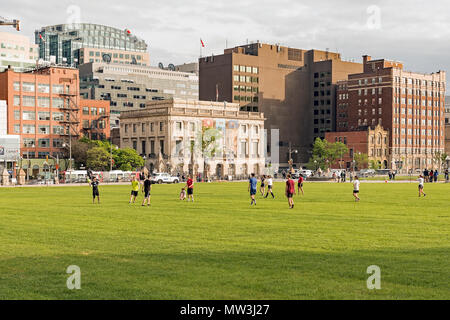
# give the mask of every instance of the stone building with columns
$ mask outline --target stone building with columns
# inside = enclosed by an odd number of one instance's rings
[[[210,178],[224,178],[230,176],[234,178],[246,178],[249,174],[254,173],[258,175],[264,173],[265,165],[265,148],[264,115],[260,112],[254,112],[240,111],[239,104],[223,102],[216,102],[176,99],[147,102],[146,108],[137,110],[123,111],[120,116],[120,144],[122,148],[134,148],[146,161],[146,166],[153,172],[164,172],[206,176]]]

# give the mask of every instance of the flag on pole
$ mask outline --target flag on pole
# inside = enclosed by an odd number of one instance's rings
[[[205,47],[205,45],[202,39],[200,39],[200,40],[202,47]]]
[[[41,36],[43,35],[39,34],[39,37],[41,41],[45,42],[45,39]]]

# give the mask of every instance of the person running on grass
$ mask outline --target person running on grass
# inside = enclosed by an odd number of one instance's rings
[[[250,178],[249,179],[248,191],[250,192],[251,201],[251,205],[255,204],[256,207],[256,203],[255,196],[257,192],[257,180],[254,173],[252,173]]]
[[[303,175],[300,175],[298,181],[298,194],[299,196],[301,191],[302,195],[304,195],[303,187],[304,179]]]
[[[360,199],[358,195],[359,193],[360,182],[358,176],[356,176],[354,177],[353,186],[354,186],[353,195],[355,199],[356,202],[360,201]]]
[[[193,180],[191,175],[189,175],[188,178],[187,182],[186,180],[186,184],[185,188],[187,188],[188,202],[192,199],[192,202],[194,202],[194,180]]]
[[[98,204],[100,204],[100,200],[99,191],[98,187],[99,183],[98,179],[95,177],[93,177],[93,179],[91,183],[89,184],[92,186],[93,198],[93,204],[95,204],[95,198],[97,197]]]
[[[264,174],[261,178],[260,192],[262,196],[264,196],[265,190],[266,177]]]
[[[291,174],[289,174],[287,175],[286,188],[285,192],[287,199],[288,197],[289,208],[292,209],[294,208],[294,202],[293,197],[295,194],[295,183],[291,178]]]
[[[424,184],[425,180],[423,175],[420,175],[418,180],[419,186],[418,184],[419,195],[419,199],[423,193],[424,198],[427,195],[424,192]]]
[[[269,193],[272,195],[272,198],[275,198],[273,191],[273,180],[271,175],[269,175],[267,179],[267,185],[268,189],[266,194],[265,197],[266,198],[268,197]]]
[[[131,193],[129,204],[134,203],[138,195],[140,187],[140,183],[137,180],[135,176],[132,179],[131,184],[132,188]]]
[[[151,196],[150,194],[151,188],[151,184],[150,175],[148,175],[143,182],[143,186],[142,191],[144,194],[144,199],[142,203],[142,206],[146,206],[145,205],[147,201],[147,206],[150,206],[150,200]]]

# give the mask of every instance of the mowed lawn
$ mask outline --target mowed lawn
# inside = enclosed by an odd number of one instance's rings
[[[305,183],[305,197],[295,197],[296,207],[290,211],[285,198],[283,183],[275,183],[276,199],[263,199],[258,195],[256,207],[251,208],[246,183],[195,184],[196,203],[178,201],[181,185],[154,185],[152,192],[152,206],[128,205],[130,186],[100,186],[102,204],[92,205],[90,187],[56,187],[0,188],[0,299],[450,299],[450,184],[429,184],[425,185],[426,198],[417,198],[417,184],[385,184],[361,183],[361,203],[353,202],[351,184]],[[81,290],[69,290],[66,286],[68,265],[78,265],[81,269]],[[381,290],[367,290],[367,266],[376,265],[381,268]]]

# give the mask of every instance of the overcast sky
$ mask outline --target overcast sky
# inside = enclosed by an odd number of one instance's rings
[[[179,64],[198,60],[200,53],[200,37],[208,47],[203,49],[203,55],[221,54],[227,43],[230,47],[258,40],[267,43],[279,43],[287,46],[305,49],[320,49],[340,52],[345,59],[359,61],[364,53],[376,58],[387,58],[404,62],[406,70],[429,73],[441,70],[450,70],[449,54],[450,50],[450,4],[448,0],[372,0],[316,0],[312,1],[276,0],[145,0],[120,1],[112,0],[47,0],[43,1],[27,0],[1,1],[0,16],[22,20],[22,34],[33,37],[34,30],[43,26],[73,22],[79,17],[81,22],[103,24],[123,29],[128,28],[137,36],[144,39],[149,46],[151,64],[157,66],[158,62]],[[11,27],[2,27],[2,31],[16,32]]]

